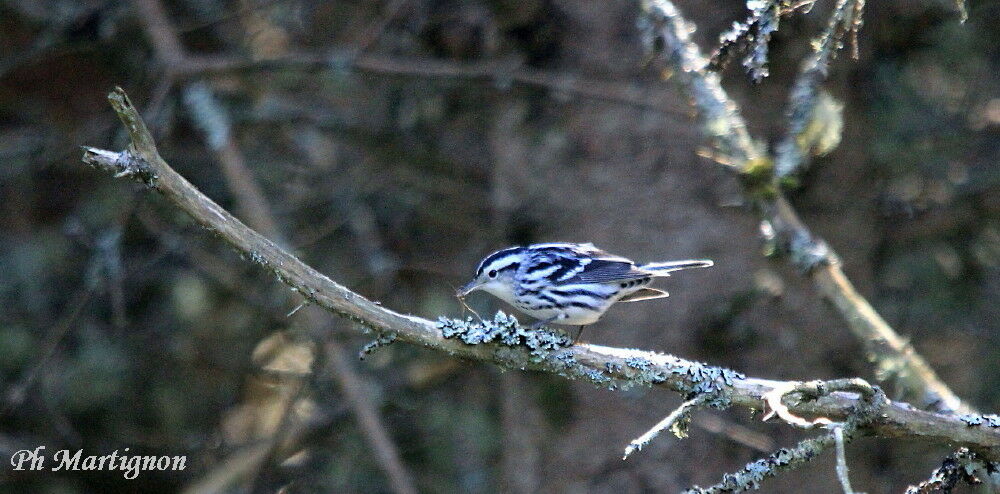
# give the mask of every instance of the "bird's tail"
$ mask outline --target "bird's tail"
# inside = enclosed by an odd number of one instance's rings
[[[653,272],[654,276],[668,276],[672,272],[686,269],[710,267],[714,265],[713,261],[709,260],[683,260],[681,261],[655,262],[639,266],[640,269]]]

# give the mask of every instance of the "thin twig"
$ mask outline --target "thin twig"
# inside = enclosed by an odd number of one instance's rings
[[[713,434],[719,435],[748,448],[758,452],[769,452],[775,449],[775,441],[768,435],[751,429],[745,426],[724,419],[713,413],[703,413],[692,417],[692,424]]]
[[[844,428],[841,424],[833,427],[833,434],[836,446],[836,460],[837,458],[836,469],[837,475],[845,494],[856,494],[852,488],[849,477],[849,471],[846,460],[846,453],[844,433]]]
[[[771,410],[761,419],[765,421],[776,415],[789,424],[805,429],[811,429],[818,426],[827,427],[836,425],[835,421],[825,417],[820,417],[813,420],[807,420],[793,414],[783,402],[784,397],[794,394],[800,395],[805,399],[815,399],[836,392],[856,392],[869,403],[868,407],[861,410],[867,414],[863,419],[867,421],[868,417],[878,412],[888,401],[880,389],[859,378],[848,378],[824,381],[820,380],[805,382],[789,382],[779,385],[764,395],[764,399]]]
[[[23,373],[22,377],[8,389],[4,396],[5,402],[0,413],[0,417],[4,417],[13,409],[21,405],[27,397],[27,392],[34,386],[42,371],[54,357],[58,347],[70,330],[98,288],[92,285],[78,291],[67,305],[68,308],[65,313],[52,327],[48,332],[38,358],[32,367]]]
[[[860,26],[861,9],[865,0],[838,0],[831,15],[827,26],[822,35],[813,42],[814,50],[803,64],[799,74],[794,83],[789,97],[788,124],[784,138],[777,144],[775,152],[775,174],[779,177],[790,175],[806,163],[813,143],[803,142],[803,136],[809,127],[818,118],[814,114],[820,101],[820,85],[826,78],[829,71],[829,65],[843,44],[841,38],[844,32],[856,33]]]
[[[621,82],[592,80],[576,74],[541,70],[524,66],[520,61],[506,59],[462,63],[436,59],[393,56],[377,54],[364,54],[347,63],[346,69],[353,69],[359,72],[387,76],[407,76],[437,79],[459,79],[489,82],[500,88],[506,88],[512,84],[540,88],[594,100],[631,106],[668,115],[688,116],[689,110],[674,106],[661,92],[644,85]],[[191,55],[176,71],[186,77],[202,77],[207,75],[266,70],[328,70],[336,65],[337,59],[325,54],[297,53],[274,59],[255,60],[229,56],[203,55]]]
[[[787,423],[806,429],[810,429],[819,426],[826,426],[834,423],[826,417],[820,417],[813,420],[807,420],[792,414],[782,402],[783,397],[800,388],[801,383],[789,382],[775,388],[766,394],[764,398],[770,410],[763,418],[762,420],[766,421],[774,415],[778,416]]]
[[[356,417],[382,467],[386,472],[393,490],[400,493],[417,493],[411,473],[404,465],[395,444],[376,409],[373,405],[369,396],[365,391],[367,387],[361,381],[346,350],[331,336],[324,341],[324,348],[328,363],[331,367],[345,397],[355,412]],[[317,314],[311,322],[315,323],[322,319],[319,312],[313,311],[312,314]]]
[[[683,403],[660,422],[655,425],[648,431],[634,440],[625,448],[623,460],[627,459],[633,452],[640,450],[660,433],[665,429],[674,427],[674,426],[687,418],[692,410],[703,404],[707,399],[707,395],[700,395]]]

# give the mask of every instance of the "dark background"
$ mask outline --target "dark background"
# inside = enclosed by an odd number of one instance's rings
[[[613,308],[584,338],[596,343],[664,351],[776,380],[858,376],[874,380],[876,371],[842,321],[791,266],[763,256],[756,221],[731,174],[696,153],[703,144],[682,94],[645,65],[635,2],[487,1],[326,2],[315,0],[181,0],[165,2],[168,18],[188,53],[241,61],[312,59],[169,77],[174,66],[153,46],[136,1],[8,0],[0,2],[0,453],[0,487],[24,492],[174,492],[229,469],[227,462],[279,431],[286,389],[295,389],[296,415],[323,418],[287,448],[226,483],[225,492],[390,492],[390,485],[312,337],[331,329],[362,379],[358,389],[374,403],[418,488],[427,492],[668,492],[716,482],[723,473],[808,435],[778,423],[763,424],[742,410],[697,413],[688,440],[665,435],[624,463],[622,447],[676,407],[680,398],[661,389],[613,392],[547,375],[506,371],[399,344],[355,363],[353,356],[366,340],[335,316],[285,316],[295,305],[272,275],[252,266],[161,198],[80,164],[81,144],[119,150],[126,140],[104,96],[116,84],[126,89],[156,133],[161,153],[180,174],[242,218],[246,213],[225,177],[234,152],[259,186],[287,247],[333,279],[394,309],[431,318],[462,313],[451,287],[467,280],[481,256],[515,242],[582,241],[643,261],[707,256],[717,266],[665,279],[671,298]],[[947,1],[871,0],[860,37],[860,60],[839,56],[825,86],[845,106],[842,144],[808,170],[788,194],[808,224],[840,253],[849,276],[896,330],[905,334],[959,396],[985,412],[1000,410],[1000,138],[1000,3],[972,0],[965,25]],[[771,77],[754,85],[736,63],[724,72],[726,88],[740,105],[754,136],[771,143],[783,136],[787,90],[832,4],[821,0],[812,12],[785,19],[771,44]],[[853,486],[869,493],[900,492],[939,465],[948,448],[911,441],[862,439],[847,446]],[[134,454],[188,454],[186,471],[144,473],[133,482],[116,473],[11,472],[6,460],[13,450],[39,445],[103,454],[129,447]],[[740,1],[679,2],[704,51],[714,48],[719,32],[747,14]],[[762,486],[770,492],[839,492],[830,454]],[[590,95],[509,78],[520,69],[550,81],[590,84]],[[228,118],[233,126],[229,147],[213,149],[205,131]],[[500,306],[483,294],[469,301],[489,313]]]

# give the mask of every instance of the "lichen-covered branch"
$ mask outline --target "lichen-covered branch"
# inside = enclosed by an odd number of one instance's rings
[[[742,63],[754,81],[759,82],[769,75],[767,63],[771,35],[778,30],[781,17],[797,10],[809,11],[816,0],[803,0],[794,3],[788,0],[747,0],[747,5],[750,15],[745,22],[734,22],[731,28],[720,35],[718,47],[712,55],[709,62],[710,70],[724,70],[731,59],[738,54],[744,54]]]
[[[976,454],[962,447],[956,452],[950,455],[942,462],[942,466],[934,470],[928,479],[907,488],[906,494],[929,494],[935,492],[951,492],[961,481],[971,485],[977,485],[982,483],[982,479],[977,476],[977,472],[996,472],[1000,465],[989,466],[978,458]]]
[[[208,230],[219,236],[251,261],[274,273],[276,278],[317,305],[358,323],[358,327],[381,335],[392,332],[398,340],[441,351],[457,357],[489,362],[508,368],[541,370],[611,388],[657,385],[676,391],[690,398],[706,394],[705,406],[740,406],[758,410],[764,407],[764,395],[785,383],[746,377],[737,372],[654,352],[589,345],[572,345],[565,333],[523,328],[513,317],[498,314],[493,320],[478,321],[441,318],[436,322],[390,310],[338,284],[243,224],[174,171],[160,156],[141,118],[122,90],[117,88],[108,98],[131,135],[131,144],[122,153],[85,147],[84,162],[120,177],[127,177],[154,189]],[[989,458],[1000,457],[1000,429],[983,420],[977,426],[956,416],[922,411],[904,403],[887,403],[862,432],[883,437],[907,437],[942,443],[964,445]],[[798,416],[822,416],[841,421],[855,415],[864,398],[857,393],[837,392],[815,398],[805,397],[785,405]]]
[[[823,133],[812,131],[812,127],[829,125],[828,120],[836,120],[839,127],[840,114],[818,111],[824,105],[837,106],[830,96],[821,97],[820,83],[827,77],[829,65],[843,44],[844,35],[851,34],[855,59],[857,47],[857,33],[861,25],[861,13],[865,0],[838,0],[825,31],[813,44],[814,50],[804,63],[789,95],[788,124],[786,134],[775,150],[775,173],[778,178],[790,175],[806,163],[808,153],[815,151],[820,155],[832,148],[829,144],[817,146],[815,140],[824,138]],[[839,128],[836,128],[834,139],[839,140]]]
[[[699,113],[703,132],[707,137],[715,155],[719,161],[741,170],[765,157],[762,146],[751,138],[745,123],[739,114],[734,102],[729,99],[722,87],[719,74],[706,70],[709,62],[700,53],[697,47],[690,39],[690,34],[694,31],[672,3],[667,1],[647,0],[642,4],[647,15],[640,17],[640,26],[647,49],[663,58],[672,70],[664,75],[678,80],[687,90]]]
[[[769,456],[749,463],[742,470],[723,476],[721,482],[706,488],[696,486],[686,491],[691,494],[713,494],[727,492],[739,492],[757,489],[763,480],[800,466],[810,461],[832,445],[836,445],[838,461],[837,473],[846,494],[853,494],[847,477],[846,459],[844,453],[844,444],[882,416],[890,402],[881,390],[860,379],[841,379],[830,381],[815,381],[803,383],[787,383],[780,385],[767,394],[774,398],[768,400],[775,413],[791,424],[805,428],[822,425],[833,430],[821,436],[804,440],[792,448],[782,448]],[[796,393],[815,399],[845,390],[853,390],[859,393],[860,399],[855,410],[842,424],[825,417],[809,423],[791,414],[781,400],[785,396]]]
[[[712,157],[742,174],[747,194],[755,203],[776,247],[788,253],[791,261],[810,277],[822,296],[833,304],[858,339],[864,344],[871,359],[877,363],[879,377],[894,377],[917,402],[919,406],[944,412],[971,411],[942,381],[908,341],[893,330],[858,292],[844,274],[838,257],[828,245],[808,229],[777,187],[773,174],[773,161],[750,136],[736,106],[721,86],[719,75],[705,69],[709,64],[689,35],[692,29],[669,0],[644,0],[642,22],[647,46],[666,62],[672,80],[677,80],[689,92],[700,117],[703,132],[710,141]]]

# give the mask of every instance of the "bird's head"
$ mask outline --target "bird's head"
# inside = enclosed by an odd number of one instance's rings
[[[512,247],[492,253],[481,261],[472,280],[456,290],[456,294],[459,298],[463,298],[470,293],[477,290],[485,291],[507,301],[512,300],[515,283],[514,276],[523,261],[524,247]]]

